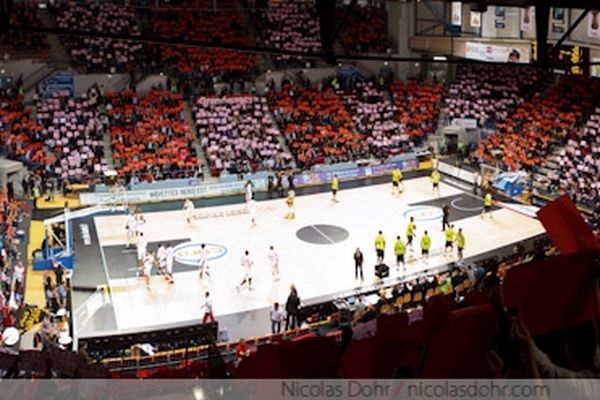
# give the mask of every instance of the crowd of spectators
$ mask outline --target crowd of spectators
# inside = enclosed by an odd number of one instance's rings
[[[398,119],[400,123],[409,139],[417,144],[427,136],[436,132],[439,115],[439,106],[442,98],[443,86],[439,83],[423,81],[413,80],[402,81],[398,80],[393,83],[390,89],[395,104],[398,110]]]
[[[0,42],[0,55],[9,54],[12,59],[24,58],[29,57],[42,60],[48,58],[49,44],[46,35],[39,33],[14,31],[9,33],[4,33]],[[37,2],[33,1],[20,1],[15,4],[11,13],[11,23],[13,26],[26,27],[41,27],[42,23],[37,16]]]
[[[320,29],[314,0],[300,0],[291,2],[282,2],[272,5],[261,15],[256,20],[263,44],[267,47],[282,50],[308,53],[321,51]],[[304,67],[302,56],[278,55],[273,57],[273,62],[278,66],[291,66],[298,65]]]
[[[157,36],[163,39],[172,39],[193,41],[215,45],[232,45],[247,46],[252,44],[251,37],[239,11],[236,2],[232,0],[219,1],[214,11],[212,1],[205,0],[200,2],[190,1],[181,2],[177,5],[173,4],[152,12],[149,17],[150,22],[149,27],[151,36]],[[256,70],[259,60],[256,55],[227,49],[161,45],[160,50],[160,56],[162,65],[168,66],[176,76],[183,80],[182,85],[191,86],[196,86],[198,81],[211,81],[216,78],[227,81],[249,79]],[[182,87],[183,92],[198,93],[194,88]]]
[[[129,181],[133,178],[145,181],[173,178],[193,177],[198,173],[198,158],[193,144],[194,135],[184,116],[184,102],[181,96],[163,89],[154,88],[142,96],[131,90],[109,93],[106,97],[106,112],[109,120],[112,151],[116,170]]]
[[[559,192],[569,193],[571,198],[576,202],[584,205],[593,210],[600,208],[600,108],[596,108],[595,112],[590,117],[584,129],[577,135],[568,138],[565,147],[560,150],[555,159],[559,167],[551,171],[549,186],[549,191],[554,193]]]
[[[13,87],[0,89],[0,152],[10,158],[20,160],[30,167],[36,169],[51,162],[52,158],[48,157],[43,149],[44,142],[41,131],[41,126],[34,121],[31,117],[31,110],[25,107],[23,100],[23,96],[18,93],[17,89]]]
[[[544,76],[538,69],[523,67],[516,73],[514,67],[503,67],[479,64],[462,66],[454,83],[450,85],[443,109],[450,119],[458,118],[465,119],[475,119],[480,127],[489,122],[504,121],[511,116],[511,112],[520,105],[538,89]]]
[[[15,325],[19,309],[24,300],[25,268],[22,262],[21,253],[18,246],[19,242],[24,238],[20,231],[21,224],[26,216],[26,204],[11,197],[7,191],[2,191],[0,194],[0,324],[2,328],[0,332]],[[3,339],[0,334],[0,349],[2,349]]]
[[[496,132],[481,141],[474,155],[481,161],[497,165],[502,169],[517,170],[523,169],[534,170],[545,161],[555,146],[565,144],[569,138],[574,139],[585,121],[585,117],[592,111],[595,104],[600,83],[594,80],[570,76],[561,77],[560,83],[542,94],[538,94],[529,100],[524,102],[501,123],[496,124]]]
[[[265,170],[279,170],[290,166],[291,155],[284,151],[278,140],[279,130],[273,122],[270,115],[266,98],[252,95],[233,95],[224,97],[199,97],[195,103],[195,121],[199,137],[207,158],[212,175],[217,176],[223,171],[233,174],[253,172],[258,169]]]
[[[353,54],[362,53],[385,53],[390,46],[390,40],[387,31],[387,13],[385,9],[380,6],[357,5],[349,16],[345,29],[341,32],[340,39],[342,47],[348,52]],[[337,8],[336,16],[339,22],[347,10],[347,6],[342,6]]]
[[[357,130],[366,136],[366,140],[369,146],[370,153],[377,158],[384,159],[389,156],[402,152],[403,148],[408,148],[409,138],[403,126],[399,123],[397,118],[398,110],[391,101],[387,99],[384,91],[376,87],[372,81],[358,82],[349,90],[340,90],[336,92],[351,115]]]
[[[308,168],[315,164],[342,162],[356,159],[365,156],[368,150],[365,135],[356,131],[356,125],[331,86],[305,84],[300,85],[284,80],[281,91],[269,91],[268,96],[271,109],[278,123],[284,130],[284,135],[295,158],[296,163],[299,168]]]
[[[104,154],[103,137],[108,128],[108,120],[102,115],[100,104],[103,100],[100,88],[94,85],[79,97],[72,97],[69,91],[56,92],[52,97],[38,100],[36,107],[37,122],[42,127],[40,134],[50,155],[46,156],[46,172],[57,177],[62,182],[90,183],[102,176],[103,171],[107,169],[107,162]]]
[[[134,10],[127,1],[123,3],[107,1],[82,3],[74,1],[57,2],[53,11],[56,15],[56,24],[58,28],[83,31],[94,33],[134,36],[140,36],[141,32],[137,24]],[[74,36],[64,36],[62,40],[69,52],[72,64],[76,67],[91,72],[114,72],[128,70],[138,66],[144,55],[144,45],[138,42],[102,38]]]

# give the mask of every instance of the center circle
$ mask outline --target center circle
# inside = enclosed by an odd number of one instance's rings
[[[313,244],[325,245],[338,243],[346,240],[349,236],[349,232],[345,229],[339,226],[324,224],[316,224],[314,225],[310,225],[300,228],[296,233],[297,238],[305,242]]]
[[[410,220],[410,217],[413,217],[415,221],[427,222],[437,220],[443,218],[443,211],[440,207],[428,206],[425,205],[421,206],[414,206],[410,207],[403,213],[403,217]]]

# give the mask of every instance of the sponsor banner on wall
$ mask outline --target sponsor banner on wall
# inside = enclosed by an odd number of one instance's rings
[[[524,49],[517,49],[510,47],[474,42],[466,42],[465,49],[465,58],[490,62],[509,62],[528,63],[530,58],[530,54],[522,54],[525,53]]]
[[[462,2],[452,2],[451,5],[451,19],[452,25],[457,26],[462,26]]]
[[[235,181],[233,182],[221,183],[209,185],[193,186],[194,187],[187,186],[175,188],[159,189],[137,190],[127,191],[125,196],[127,203],[146,203],[176,200],[182,200],[188,198],[197,198],[222,196],[245,193],[245,189],[246,181]],[[80,201],[82,205],[106,204],[115,201],[115,194],[110,192],[102,192],[98,193],[80,193]],[[265,190],[267,186],[267,179],[257,179],[253,181],[255,190]],[[119,198],[123,200],[123,195],[119,193]]]
[[[470,14],[470,26],[476,28],[480,28],[481,26],[481,13],[479,12],[471,11]]]
[[[451,122],[452,127],[453,126],[460,127],[466,129],[477,129],[478,125],[477,123],[477,119],[469,118],[453,118]]]
[[[588,27],[587,31],[588,37],[593,38],[600,38],[600,11],[598,10],[592,10],[588,16]]]
[[[196,186],[186,186],[166,188],[126,191],[125,200],[130,204],[160,202],[166,201],[181,200],[188,198],[214,197],[245,193],[246,180]],[[385,164],[326,172],[310,172],[297,175],[294,181],[297,186],[330,183],[335,173],[340,180],[353,179],[357,178],[390,173],[395,167],[403,170],[418,169],[418,161],[414,155],[414,158]],[[80,204],[86,206],[100,204],[112,204],[124,201],[123,194],[119,193],[117,198],[115,193],[107,192],[80,193]],[[267,190],[267,178],[252,179],[255,190],[262,191]]]
[[[554,7],[552,10],[552,20],[551,27],[553,33],[564,33],[566,28],[565,25],[565,19],[566,21],[565,15],[566,9],[562,8]]]
[[[533,25],[535,18],[535,7],[526,7],[521,9],[521,31],[526,32],[532,32],[533,30]]]
[[[56,93],[68,91],[70,96],[74,96],[74,75],[72,71],[57,71],[43,81],[41,85],[42,93],[43,98],[50,98]]]
[[[506,26],[505,20],[506,14],[506,8],[503,6],[496,6],[495,8],[494,17],[495,17],[494,21],[494,25],[496,29],[504,29]]]

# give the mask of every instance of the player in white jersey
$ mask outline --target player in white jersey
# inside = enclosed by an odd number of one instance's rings
[[[138,263],[141,265],[145,256],[146,256],[147,250],[147,243],[145,238],[144,237],[143,233],[140,233],[140,234],[137,239],[136,245],[137,249],[137,255]]]
[[[201,246],[198,257],[199,257],[198,263],[199,267],[199,277],[202,281],[205,275],[206,277],[210,277],[209,268],[207,263],[208,261],[208,253],[205,247],[205,244],[201,244]]]
[[[256,222],[257,204],[256,200],[252,199],[247,203],[247,205],[249,214],[250,214],[251,223],[251,227],[255,227],[257,225]]]
[[[278,254],[274,251],[274,246],[270,246],[267,256],[269,263],[271,267],[272,273],[274,280],[278,280],[279,278],[279,258]]]
[[[136,234],[136,226],[137,222],[134,214],[133,213],[129,213],[126,218],[126,248],[128,249],[131,247],[135,240]]]
[[[167,246],[165,251],[166,255],[166,278],[169,283],[173,284],[174,282],[172,270],[173,270],[174,256],[174,250],[173,245],[169,243]]]
[[[248,249],[246,250],[242,258],[240,263],[243,269],[243,274],[244,272],[243,278],[239,286],[236,287],[237,291],[239,292],[242,286],[247,283],[249,290],[253,290],[252,285],[252,268],[254,263],[252,259],[250,258]]]
[[[143,231],[145,226],[146,221],[142,212],[138,208],[138,210],[135,217],[136,221],[135,227],[136,235],[138,236],[143,235]]]
[[[166,275],[166,249],[164,245],[163,244],[159,244],[159,246],[156,252],[156,259],[158,266],[158,274],[164,276]]]
[[[155,261],[155,258],[151,251],[147,254],[146,254],[143,260],[143,275],[145,279],[147,287],[148,288],[150,288],[150,281],[152,268]]]
[[[250,202],[253,198],[253,183],[249,180],[248,180],[245,187],[246,191],[245,196],[245,200],[246,202]]]
[[[183,208],[185,215],[187,223],[190,224],[193,218],[194,211],[195,207],[193,203],[190,199],[186,199],[184,203]]]

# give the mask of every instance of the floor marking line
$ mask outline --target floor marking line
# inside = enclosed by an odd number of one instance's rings
[[[113,311],[115,315],[115,324],[117,328],[117,332],[120,332],[119,325],[117,308],[115,305],[114,299],[112,293],[110,279],[110,275],[109,275],[107,263],[104,251],[100,238],[98,227],[96,222],[96,218],[93,218],[94,224],[96,231],[98,239],[98,244],[100,249],[103,267],[107,281],[106,285],[108,289],[108,292],[111,304],[113,305]]]
[[[469,208],[460,206],[456,206],[458,205],[454,204],[462,199],[462,197],[459,197],[451,201],[451,206],[460,211],[470,212],[475,211],[479,211],[483,210],[483,207],[481,206],[473,208]]]
[[[323,232],[314,225],[310,225],[311,227],[327,240],[332,244],[333,244],[337,243],[334,241]]]

